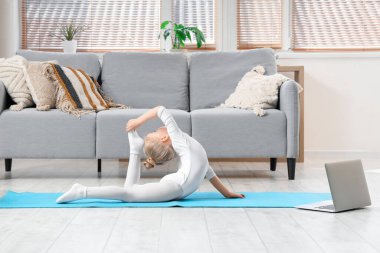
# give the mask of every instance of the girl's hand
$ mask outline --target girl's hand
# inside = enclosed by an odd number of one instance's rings
[[[228,198],[245,198],[245,195],[243,194],[231,192],[225,197]]]
[[[130,119],[126,125],[126,130],[127,132],[132,131],[138,128],[141,124],[140,120],[138,119]]]

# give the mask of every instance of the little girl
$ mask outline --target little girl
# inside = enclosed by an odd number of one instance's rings
[[[126,180],[124,187],[114,186],[86,187],[77,183],[73,185],[71,189],[56,200],[57,203],[63,203],[81,199],[90,198],[109,199],[127,202],[159,202],[175,200],[184,198],[197,190],[205,177],[210,180],[211,184],[226,198],[245,198],[243,194],[236,193],[229,191],[215,174],[208,162],[207,155],[200,143],[180,129],[172,116],[164,106],[159,106],[149,110],[138,118],[129,120],[126,127],[130,146],[130,155]],[[143,165],[148,169],[152,168],[157,164],[162,164],[172,159],[178,154],[180,163],[178,171],[165,176],[158,182],[153,183],[139,184],[140,174],[140,155],[143,149],[147,158]],[[138,134],[136,129],[147,121],[156,117],[159,117],[166,127],[159,127],[155,132],[147,134],[144,141]]]

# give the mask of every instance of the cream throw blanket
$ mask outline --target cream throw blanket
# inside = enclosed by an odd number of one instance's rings
[[[8,93],[16,104],[11,106],[10,109],[11,110],[19,111],[26,107],[32,106],[34,103],[29,89],[28,88],[28,84],[30,81],[27,71],[28,65],[28,61],[24,58],[17,55],[7,59],[1,58],[0,61],[0,80],[3,82]]]
[[[257,116],[261,116],[265,115],[265,109],[272,109],[277,107],[279,87],[286,81],[290,79],[282,74],[276,74],[268,76],[264,75],[265,71],[264,66],[258,65],[250,71],[245,74],[238,84],[235,90],[220,107],[229,107],[253,110]],[[301,92],[302,88],[298,83],[298,91]]]

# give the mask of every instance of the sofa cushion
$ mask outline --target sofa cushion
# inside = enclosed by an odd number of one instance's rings
[[[95,158],[95,133],[96,113],[91,113],[78,117],[64,113],[56,109],[48,111],[38,111],[33,108],[27,108],[22,111],[16,112],[8,110],[3,111],[0,116],[0,158]]]
[[[125,131],[125,127],[128,120],[138,117],[147,111],[147,109],[128,109],[124,110],[116,110],[102,111],[97,114],[96,154],[98,158],[129,158],[129,145],[127,133]],[[182,110],[173,109],[169,109],[177,123],[182,130],[190,135],[191,131],[190,113]],[[136,130],[143,139],[149,132],[155,131],[158,127],[163,126],[162,122],[157,118],[147,122]]]
[[[190,64],[190,106],[191,110],[210,108],[217,106],[224,102],[235,89],[242,77],[256,65],[262,65],[266,71],[265,75],[271,75],[277,73],[276,61],[274,51],[271,49],[265,48],[245,51],[225,52],[195,53],[191,55]]]
[[[188,70],[187,59],[185,55],[177,53],[140,53],[112,52],[104,55],[102,73],[102,85],[105,92],[108,95],[117,103],[125,104],[135,108],[150,108],[159,105],[163,105],[168,108],[185,110],[189,110],[188,85]]]
[[[98,56],[92,53],[83,53],[69,54],[50,52],[45,52],[25,50],[20,50],[16,53],[22,56],[30,61],[45,61],[56,60],[60,65],[65,66],[69,66],[78,69],[82,69],[91,76],[98,80],[101,71],[101,67]]]
[[[275,109],[269,109],[264,117],[260,117],[256,116],[253,111],[233,108],[213,108],[209,109],[202,109],[191,111],[192,132],[192,136],[202,144],[206,151],[209,158],[238,158],[261,157],[282,157],[286,156],[286,117],[283,111]]]

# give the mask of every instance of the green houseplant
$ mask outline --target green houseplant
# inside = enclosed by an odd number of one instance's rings
[[[77,48],[77,42],[74,38],[82,32],[86,30],[86,26],[84,25],[76,25],[71,22],[67,24],[65,24],[60,27],[54,32],[50,33],[50,37],[55,37],[61,40],[64,52],[65,53],[75,53]]]
[[[205,41],[205,38],[203,33],[201,30],[194,26],[187,26],[170,21],[166,20],[168,21],[162,21],[160,29],[161,27],[162,34],[165,40],[166,41],[170,35],[171,40],[171,44],[174,49],[180,49],[181,47],[184,48],[186,40],[188,40],[192,43],[192,35],[194,35],[196,42],[197,48],[200,48]]]

